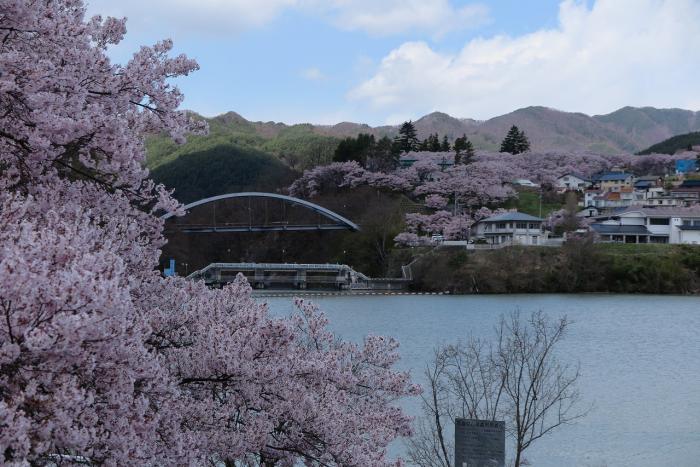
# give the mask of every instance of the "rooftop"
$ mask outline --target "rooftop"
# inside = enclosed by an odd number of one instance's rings
[[[599,181],[611,181],[624,180],[628,178],[633,177],[633,175],[625,172],[608,172],[610,173],[605,173],[594,176],[593,179]]]
[[[525,221],[542,222],[545,220],[540,218],[529,215],[524,213],[516,212],[509,212],[493,216],[483,219],[478,222],[497,222],[520,221]]]
[[[620,234],[625,235],[649,235],[651,234],[645,226],[639,225],[616,225],[595,223],[590,225],[591,228],[599,234],[610,235]]]
[[[576,177],[584,181],[588,181],[588,177],[585,176],[581,174],[572,172],[570,172],[564,174],[557,178],[560,179],[561,179],[565,177],[570,176]]]
[[[670,192],[683,193],[694,193],[700,191],[700,186],[683,186],[679,187],[676,187],[669,190]]]
[[[615,213],[617,215],[621,215],[633,213],[640,213],[645,216],[650,217],[700,217],[700,207],[685,208],[673,207],[647,207],[633,206],[627,208],[623,211]]]

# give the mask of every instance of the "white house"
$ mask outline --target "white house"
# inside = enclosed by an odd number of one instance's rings
[[[513,184],[516,185],[534,188],[539,188],[540,186],[539,184],[535,183],[528,179],[517,179],[513,181]]]
[[[675,197],[667,196],[662,193],[658,194],[655,194],[646,198],[641,204],[646,207],[674,207],[685,206],[689,204],[687,200],[680,198]]]
[[[480,220],[474,227],[473,232],[477,238],[486,239],[488,243],[498,244],[539,245],[544,244],[547,237],[547,233],[543,228],[544,219],[517,212],[509,212]]]
[[[569,173],[561,176],[556,179],[555,183],[555,187],[560,190],[569,190],[582,191],[592,184],[592,183],[583,176],[571,173]]]
[[[618,191],[606,191],[593,197],[589,204],[600,209],[612,209],[629,206],[635,204],[635,192],[630,188],[623,188]],[[588,194],[592,192],[588,191],[585,193]]]
[[[596,207],[591,205],[589,206],[584,207],[576,213],[576,216],[580,218],[587,218],[596,217],[600,215],[600,210]]]
[[[602,240],[629,243],[661,243],[684,244],[700,244],[700,209],[695,209],[632,207],[624,211],[602,218],[600,222],[591,225],[591,229],[600,235]]]

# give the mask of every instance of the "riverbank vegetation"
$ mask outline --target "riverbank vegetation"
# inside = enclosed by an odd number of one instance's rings
[[[570,241],[560,248],[546,247],[511,247],[494,250],[467,251],[460,248],[442,248],[423,251],[423,255],[417,256],[412,266],[414,289],[424,291],[448,291],[452,293],[584,293],[591,292],[614,293],[685,294],[700,294],[700,249],[694,246],[676,245],[597,244],[588,239]],[[395,253],[405,259],[413,256],[404,249]]]

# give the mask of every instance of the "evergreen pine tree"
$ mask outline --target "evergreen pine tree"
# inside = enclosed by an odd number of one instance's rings
[[[402,124],[399,130],[399,134],[394,141],[398,144],[400,151],[405,152],[416,150],[419,148],[419,143],[416,132],[415,127],[411,121],[407,121]]]
[[[460,164],[462,160],[462,151],[466,150],[466,146],[467,140],[466,135],[464,135],[455,139],[453,146],[455,153],[455,165]]]
[[[513,125],[502,142],[500,149],[500,152],[505,152],[513,154],[516,154],[515,150],[518,139],[520,135],[520,132],[517,126]]]
[[[463,163],[468,164],[472,162],[475,155],[474,146],[464,133],[462,136],[456,139],[453,146],[453,150],[455,151],[455,164]]]
[[[463,161],[466,165],[472,162],[475,156],[475,151],[472,143],[465,137],[466,143],[465,141],[464,156]]]
[[[360,133],[356,138],[349,137],[341,140],[336,149],[333,158],[334,162],[341,162],[354,161],[358,162],[361,166],[365,167],[368,157],[376,144],[375,139],[373,135]]]
[[[380,139],[371,147],[367,160],[367,164],[366,168],[373,171],[386,171],[395,169],[399,162],[399,153],[393,150],[393,141],[386,136],[385,136]]]
[[[440,148],[440,151],[445,152],[449,152],[451,148],[449,141],[447,136],[445,135],[443,138]]]
[[[519,131],[518,136],[516,140],[513,154],[518,154],[526,152],[530,150],[530,142],[526,136],[524,131]]]
[[[429,148],[428,150],[432,152],[440,152],[440,146],[439,137],[437,133],[429,135]]]

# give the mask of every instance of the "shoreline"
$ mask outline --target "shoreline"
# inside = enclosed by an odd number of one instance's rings
[[[251,293],[253,297],[286,297],[325,296],[388,296],[411,295],[463,295],[461,294],[453,294],[449,292],[421,292],[399,291],[325,291],[319,290],[315,291],[293,290],[273,290],[267,291],[255,290]]]
[[[616,295],[639,296],[658,296],[681,297],[691,297],[700,298],[700,294],[696,293],[670,293],[666,294],[652,293],[633,293],[611,292],[604,291],[598,292],[583,291],[581,292],[525,292],[503,293],[456,293],[447,291],[443,292],[421,292],[399,291],[386,292],[378,291],[371,292],[367,291],[316,291],[282,290],[266,291],[254,290],[251,295],[255,298],[266,298],[270,297],[274,298],[318,296],[322,297],[345,296],[451,296],[502,296],[525,295],[529,296],[544,295],[590,295],[611,296]]]

